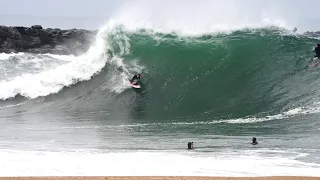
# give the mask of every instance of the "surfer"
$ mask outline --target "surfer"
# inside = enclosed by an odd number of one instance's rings
[[[316,44],[318,45],[314,48],[314,58],[309,61],[309,65],[307,66],[309,66],[309,70],[312,70],[310,69],[316,66],[320,63],[320,44]]]
[[[194,149],[193,144],[193,142],[188,142],[188,146],[187,144],[189,150]]]
[[[139,80],[140,80],[141,74],[139,73],[137,74],[135,74],[130,81],[132,84],[137,85]]]
[[[317,44],[317,47],[314,48],[315,54],[315,58],[316,56],[319,60],[320,56],[320,44]]]
[[[254,145],[257,145],[258,143],[256,138],[254,136],[252,139],[252,143],[250,144]]]

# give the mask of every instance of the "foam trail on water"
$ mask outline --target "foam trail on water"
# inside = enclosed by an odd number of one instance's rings
[[[313,103],[313,106],[299,107],[292,109],[291,109],[280,114],[273,115],[267,116],[263,118],[254,117],[234,119],[230,120],[223,120],[217,122],[231,123],[233,124],[246,123],[252,123],[268,121],[284,119],[288,119],[288,118],[300,115],[313,114],[315,114],[320,113],[320,103],[316,102],[318,103]]]
[[[0,110],[3,109],[8,108],[15,107],[26,104],[26,102],[22,102],[22,103],[15,104],[13,105],[9,105],[1,107],[0,106]]]
[[[184,122],[179,122],[157,123],[145,123],[129,124],[118,126],[108,126],[111,128],[134,127],[151,126],[155,125],[158,126],[162,126],[183,125],[202,125],[217,124],[221,123],[234,124],[247,124],[263,122],[269,121],[286,119],[291,120],[288,118],[292,117],[309,114],[315,114],[320,113],[320,103],[314,103],[313,105],[305,107],[299,107],[292,109],[289,110],[279,114],[262,117],[246,117],[234,119],[227,119],[217,120],[217,119],[210,121],[206,121]],[[95,128],[102,128],[99,126]],[[85,127],[80,127],[80,128],[84,128]]]
[[[292,109],[289,110],[279,114],[267,116],[265,117],[250,117],[233,119],[223,120],[217,120],[210,122],[197,122],[195,123],[202,124],[210,124],[223,123],[236,124],[240,124],[255,123],[269,121],[275,120],[288,119],[291,117],[300,116],[298,115],[315,114],[320,113],[320,103],[316,102],[318,103],[313,103],[313,105],[304,107],[299,107]]]

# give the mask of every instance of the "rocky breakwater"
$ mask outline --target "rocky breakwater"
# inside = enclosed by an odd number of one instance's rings
[[[97,30],[93,31],[89,30],[77,29],[62,30],[57,28],[54,29],[50,28],[44,29],[39,25],[28,27],[14,27],[0,26],[0,53],[24,52],[35,53],[47,53],[65,55],[73,54],[74,55],[78,55],[86,52],[94,41]]]
[[[320,37],[320,31],[308,31],[302,34],[309,37],[318,37],[316,38]]]

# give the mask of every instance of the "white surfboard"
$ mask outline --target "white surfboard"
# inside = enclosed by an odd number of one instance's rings
[[[317,58],[313,58],[313,62],[309,65],[309,70],[314,67],[318,65],[320,62],[320,60],[316,57]]]
[[[137,85],[133,84],[129,81],[130,86],[134,88],[141,88],[141,87],[138,83]]]

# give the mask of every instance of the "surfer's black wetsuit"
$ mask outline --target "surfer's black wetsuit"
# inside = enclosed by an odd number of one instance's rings
[[[320,58],[320,46],[318,45],[319,46],[315,47],[314,52],[315,50],[315,57],[316,57]]]
[[[135,82],[136,85],[138,81],[139,80],[140,80],[141,75],[139,74],[137,74],[133,76],[130,82],[132,83],[133,81],[137,80],[136,84]],[[139,76],[138,77],[138,75],[139,75]]]

